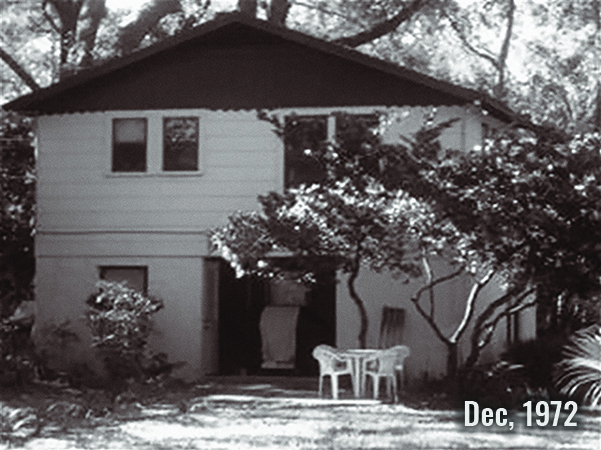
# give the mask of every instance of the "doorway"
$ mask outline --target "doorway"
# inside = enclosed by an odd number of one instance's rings
[[[262,369],[263,358],[260,322],[262,313],[266,307],[275,304],[277,295],[272,282],[255,276],[246,276],[236,279],[234,271],[225,261],[220,260],[219,269],[218,297],[219,309],[219,373],[225,375],[251,375],[268,374],[306,376],[318,374],[318,366],[311,353],[314,347],[320,344],[335,345],[336,328],[335,311],[336,281],[334,269],[321,267],[315,274],[315,282],[306,287],[304,303],[299,307],[296,331],[294,366],[289,369]]]

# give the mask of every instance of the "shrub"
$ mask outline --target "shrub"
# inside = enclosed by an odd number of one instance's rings
[[[577,332],[571,337],[570,341],[564,348],[562,361],[556,365],[555,382],[561,393],[580,399],[583,403],[594,407],[601,406],[601,325],[594,325]]]
[[[32,349],[30,347],[29,332],[29,328],[25,328],[6,319],[0,320],[0,386],[8,386],[16,384],[23,384],[33,379],[35,366]]]
[[[553,391],[554,387],[552,376],[554,366],[561,360],[561,350],[568,340],[563,333],[549,333],[528,341],[513,343],[503,355],[503,359],[514,365],[522,365],[525,379],[531,389],[542,389]]]
[[[128,379],[143,381],[146,376],[146,368],[152,366],[154,359],[148,347],[148,340],[152,327],[152,315],[164,307],[162,300],[148,296],[131,288],[124,283],[101,281],[97,284],[98,293],[90,296],[87,301],[89,307],[87,317],[89,325],[92,331],[93,345],[98,348],[103,358],[107,372],[114,386],[119,386]]]

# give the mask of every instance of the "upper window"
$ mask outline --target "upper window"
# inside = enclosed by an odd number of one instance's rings
[[[146,162],[147,146],[147,119],[143,118],[123,118],[119,119],[113,119],[113,137],[112,160],[112,172],[145,172],[147,164]]]
[[[302,184],[309,184],[322,181],[325,177],[325,172],[321,165],[310,154],[317,150],[327,138],[327,132],[328,120],[327,116],[310,116],[298,117],[292,116],[287,118],[284,133],[285,159],[285,188],[296,187]]]
[[[326,140],[334,138],[345,143],[345,150],[351,154],[357,153],[366,138],[371,138],[375,137],[373,130],[379,126],[379,116],[372,114],[340,114],[331,116],[291,116],[287,118],[284,133],[285,155],[285,188],[296,187],[302,184],[322,183],[326,177],[326,171],[313,155]]]
[[[197,117],[167,117],[163,119],[163,171],[197,171],[199,167],[198,159],[199,149],[199,121]]]

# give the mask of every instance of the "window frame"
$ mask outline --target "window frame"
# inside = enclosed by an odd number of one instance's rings
[[[204,175],[206,139],[206,116],[202,110],[194,109],[181,109],[176,110],[161,110],[109,111],[104,113],[106,158],[105,159],[105,178],[135,178],[158,177],[196,177]],[[183,171],[173,170],[163,170],[163,118],[198,118],[198,170],[187,170]],[[113,139],[113,119],[134,119],[136,118],[147,119],[146,172],[128,172],[122,171],[116,172],[112,171]]]
[[[148,133],[149,129],[149,120],[145,117],[114,117],[111,121],[111,172],[116,173],[144,173],[148,171],[149,135]],[[119,121],[129,121],[137,120],[135,121],[143,121],[144,127],[144,157],[143,162],[144,166],[143,170],[115,170],[116,157],[116,145],[118,144],[117,140],[116,125]]]
[[[366,118],[372,116],[377,117],[390,108],[380,107],[355,107],[353,108],[314,108],[299,110],[294,109],[281,111],[280,122],[284,124],[292,117],[300,119],[314,119],[325,118],[326,126],[326,141],[333,141],[338,137],[337,116],[341,114]],[[283,176],[282,180],[284,189],[297,186],[291,186],[288,179],[288,173],[286,149],[285,137],[282,139],[284,148],[283,163]]]
[[[128,270],[126,269],[135,270],[143,270],[143,287],[142,291],[144,295],[148,295],[148,287],[149,271],[148,266],[144,265],[137,265],[118,264],[114,265],[98,265],[98,280],[106,280],[104,277],[106,276],[105,272],[109,270]]]
[[[187,173],[185,172],[191,173],[198,172],[200,168],[200,118],[196,115],[187,116],[183,115],[162,115],[161,148],[161,171],[169,173]],[[167,121],[172,119],[189,120],[194,120],[196,125],[196,169],[167,169],[166,164],[167,160],[166,155],[166,135]]]

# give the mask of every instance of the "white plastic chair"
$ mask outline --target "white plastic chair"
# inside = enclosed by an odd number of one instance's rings
[[[341,355],[338,350],[328,345],[323,344],[316,347],[313,351],[313,357],[318,361],[320,370],[319,381],[319,396],[322,397],[323,393],[323,380],[325,376],[330,375],[332,395],[334,399],[338,399],[338,377],[342,375],[350,375],[352,378],[352,365],[350,360]]]
[[[367,376],[371,376],[374,395],[374,399],[377,399],[379,395],[379,386],[380,378],[385,378],[387,382],[387,393],[390,398],[394,392],[394,401],[398,401],[397,388],[397,380],[396,373],[401,372],[401,386],[404,386],[404,360],[410,353],[409,348],[405,346],[396,346],[389,349],[379,351],[372,357],[366,359],[363,363],[363,377],[362,381],[363,385],[363,392],[366,392],[366,384]]]
[[[405,381],[404,360],[410,355],[410,351],[409,347],[402,345],[398,345],[390,348],[396,350],[395,372],[400,374],[400,385],[401,391],[405,386]]]

